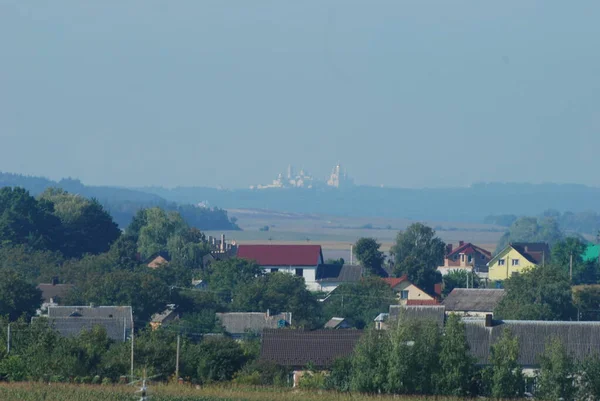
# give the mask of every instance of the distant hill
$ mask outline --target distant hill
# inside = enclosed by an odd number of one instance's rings
[[[139,189],[173,201],[187,203],[207,202],[227,209],[234,208],[266,209],[290,212],[348,216],[404,218],[414,220],[429,220],[455,222],[483,222],[487,216],[504,214],[523,215],[538,215],[548,209],[564,212],[568,211],[578,213],[588,211],[600,212],[600,188],[566,184],[531,184],[492,183],[488,184],[476,184],[466,188],[438,188],[412,189],[359,186],[343,189],[308,189],[220,190],[212,188],[194,187],[180,187],[172,189],[158,188],[145,188]]]
[[[51,186],[61,188],[71,193],[78,194],[87,198],[95,198],[102,204],[121,228],[125,228],[139,209],[158,206],[166,210],[178,211],[189,225],[196,227],[202,230],[235,230],[239,228],[236,224],[232,223],[225,210],[214,208],[203,208],[188,204],[171,201],[155,194],[138,190],[118,187],[100,186],[88,186],[75,179],[63,179],[57,182],[46,178],[20,175],[0,172],[0,187],[15,186],[26,188],[33,196],[38,195]]]

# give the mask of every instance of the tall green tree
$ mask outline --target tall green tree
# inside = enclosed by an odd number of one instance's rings
[[[474,373],[475,360],[470,353],[466,336],[465,325],[457,315],[451,314],[448,318],[444,330],[444,334],[441,339],[441,343],[439,357],[439,370],[438,377],[436,381],[439,394],[463,397],[470,395],[471,381],[475,372]]]
[[[167,249],[171,257],[172,262],[188,269],[200,269],[203,265],[203,259],[210,251],[205,235],[195,228],[188,229],[184,229],[168,238],[167,243]]]
[[[509,329],[505,329],[500,338],[491,348],[492,378],[491,392],[493,397],[498,398],[520,398],[523,394],[525,384],[522,369],[518,362],[519,352],[519,346],[518,339],[511,333]]]
[[[365,237],[359,239],[353,247],[353,251],[357,259],[366,270],[367,273],[371,275],[381,275],[382,273],[385,257],[382,251],[380,251],[381,244],[374,238],[363,238]]]
[[[579,372],[580,376],[580,382],[579,399],[584,400],[600,400],[600,355],[596,354],[591,354],[582,361]]]
[[[389,335],[390,333],[372,328],[365,331],[356,345],[351,361],[352,368],[351,369],[352,373],[350,381],[350,387],[352,391],[367,393],[377,393],[385,391],[388,381],[388,357],[390,348]]]
[[[495,315],[502,319],[525,320],[569,320],[575,317],[576,312],[573,305],[572,294],[569,278],[561,268],[551,265],[544,265],[531,268],[520,274],[507,279],[504,283],[506,294],[495,309]]]
[[[592,284],[597,282],[598,278],[597,263],[586,263],[583,259],[583,255],[588,245],[580,239],[575,237],[568,237],[561,241],[556,243],[552,248],[552,263],[562,268],[565,273],[570,275],[571,265],[572,260],[573,279],[572,280],[573,284]]]
[[[502,236],[497,245],[496,251],[498,252],[505,248],[509,243],[520,242],[545,242],[552,246],[556,243],[562,240],[564,236],[559,227],[557,219],[553,217],[543,217],[539,219],[532,217],[521,217],[512,223],[507,232]]]
[[[442,294],[445,298],[454,288],[480,288],[480,281],[479,277],[471,272],[466,271],[461,269],[462,270],[453,270],[448,273],[442,277],[443,286]]]
[[[40,306],[42,302],[41,295],[41,291],[31,284],[22,279],[19,274],[13,271],[4,271],[0,276],[0,316],[8,316],[10,320],[15,320],[22,315],[34,316],[36,311]]]
[[[559,400],[570,401],[576,399],[576,387],[575,383],[576,367],[574,360],[567,352],[560,339],[554,338],[547,344],[544,352],[540,358],[540,374],[538,378],[539,394],[542,399],[551,400]]]
[[[356,283],[346,283],[339,286],[332,292],[324,303],[324,314],[326,318],[337,317],[343,317],[349,320],[354,327],[361,329],[371,324],[377,315],[388,310],[390,304],[397,303],[397,298],[390,286],[378,277],[368,277]]]
[[[263,271],[259,265],[255,262],[239,258],[233,258],[216,262],[212,264],[208,270],[206,278],[208,282],[209,287],[212,292],[216,293],[221,300],[226,303],[230,303],[236,290],[252,282],[255,278],[263,275]]]
[[[143,209],[139,211],[134,218],[132,223],[128,228],[127,234],[137,239],[138,246],[138,250],[144,258],[146,258],[157,252],[167,250],[169,239],[173,236],[181,233],[189,229],[181,216],[176,212],[167,212],[157,207],[147,209]]]
[[[395,263],[394,273],[397,277],[406,274],[411,282],[426,291],[432,293],[434,289],[434,285],[441,281],[441,276],[437,269],[442,264],[445,250],[445,245],[443,241],[436,236],[435,230],[421,223],[414,223],[403,232],[398,233],[395,244],[391,249],[390,253],[394,259]]]
[[[313,328],[322,325],[322,307],[315,295],[306,288],[304,278],[281,272],[277,272],[257,277],[236,288],[233,297],[233,303],[232,308],[237,311],[260,312],[269,310],[273,313],[292,312],[293,324],[300,327]]]

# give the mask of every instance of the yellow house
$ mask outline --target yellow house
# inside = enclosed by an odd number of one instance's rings
[[[425,292],[409,281],[406,275],[398,278],[385,278],[383,279],[393,290],[397,295],[399,299],[399,303],[403,305],[410,304],[437,304],[435,298]]]
[[[489,280],[494,281],[502,281],[529,268],[545,263],[550,258],[550,251],[547,243],[511,243],[503,249],[503,250],[490,260],[488,264],[489,268]]]

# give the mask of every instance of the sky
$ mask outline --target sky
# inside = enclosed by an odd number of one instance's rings
[[[548,0],[463,1],[391,0],[176,0],[35,1],[0,0],[0,170],[52,178],[75,177],[87,184],[130,186],[203,186],[242,187],[269,182],[290,163],[324,179],[338,161],[359,184],[417,188],[463,186],[478,182],[558,182],[600,186],[600,61],[600,2],[596,0],[571,2]]]

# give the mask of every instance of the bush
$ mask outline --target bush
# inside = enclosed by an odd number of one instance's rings
[[[112,380],[108,377],[104,377],[102,380],[101,384],[104,385],[112,385]]]
[[[297,385],[301,388],[307,389],[322,390],[326,389],[326,381],[327,375],[323,372],[318,372],[306,371],[301,377]]]
[[[279,386],[286,386],[287,384],[288,371],[284,368],[271,362],[263,361],[256,361],[249,364],[245,365],[243,369],[235,374],[234,381],[239,384],[268,386],[272,385]]]

